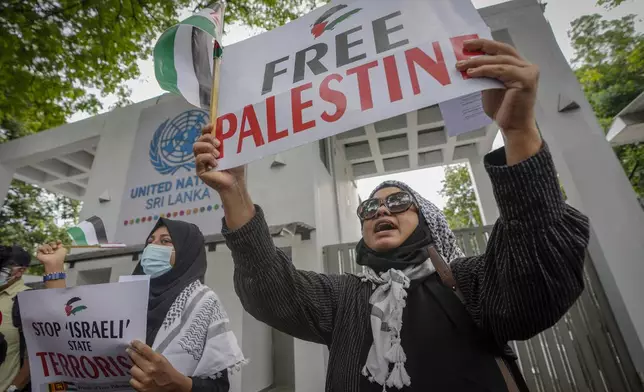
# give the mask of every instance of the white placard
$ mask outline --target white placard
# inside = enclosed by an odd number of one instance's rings
[[[141,281],[145,281],[148,287],[148,291],[149,293],[150,276],[148,275],[123,275],[125,276],[120,276],[118,281],[119,283],[128,282]]]
[[[331,3],[279,28],[227,47],[223,57],[217,133],[223,144],[219,169],[226,169],[368,124],[486,89],[499,87],[500,83],[490,80],[470,79],[455,68],[456,61],[473,55],[462,51],[462,41],[476,37],[491,38],[491,33],[469,0],[437,0],[429,1],[407,0],[359,0],[344,4]]]
[[[30,290],[18,294],[22,323],[29,357],[32,391],[44,392],[52,390],[71,391],[131,391],[129,370],[133,364],[125,351],[131,340],[145,341],[148,298],[148,284],[144,281],[81,286],[63,289]]]

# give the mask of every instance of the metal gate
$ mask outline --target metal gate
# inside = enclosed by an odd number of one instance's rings
[[[519,358],[519,365],[532,392],[644,392],[644,387],[631,360],[614,318],[592,262],[587,254],[584,277],[586,288],[580,298],[566,315],[552,328],[527,341],[509,343]],[[356,273],[361,271],[361,267],[355,263],[355,244],[341,244],[324,247],[324,254],[326,273]],[[468,256],[484,253],[492,226],[454,230],[460,246]]]

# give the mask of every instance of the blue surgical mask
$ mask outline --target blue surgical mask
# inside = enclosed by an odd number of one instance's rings
[[[141,263],[144,273],[152,278],[155,278],[164,274],[172,269],[172,266],[170,262],[172,254],[174,251],[172,247],[164,246],[153,244],[148,244],[142,254]]]
[[[13,278],[12,275],[12,269],[10,268],[0,268],[0,286],[4,286],[6,284]]]

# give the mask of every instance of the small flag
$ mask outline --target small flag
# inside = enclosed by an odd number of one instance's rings
[[[81,222],[77,226],[67,229],[67,232],[71,238],[74,245],[87,246],[105,244],[108,242],[106,231],[102,220],[95,216],[93,216],[85,221]]]
[[[205,109],[209,109],[212,90],[214,59],[221,57],[222,53],[221,39],[223,34],[223,23],[225,3],[220,1],[204,9],[165,31],[161,36],[155,46],[153,53],[155,68],[155,76],[161,88],[167,91],[180,94],[191,104]]]
[[[50,392],[67,391],[77,391],[78,389],[74,383],[68,382],[59,382],[55,383],[49,383],[48,386],[48,391]]]

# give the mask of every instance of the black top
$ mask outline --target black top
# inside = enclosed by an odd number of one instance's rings
[[[388,390],[405,392],[418,391],[447,392],[461,391],[476,392],[507,392],[506,384],[494,358],[502,356],[502,351],[490,336],[486,336],[474,323],[461,302],[452,291],[442,285],[436,273],[418,282],[414,282],[408,290],[408,295],[403,313],[403,327],[401,331],[401,343],[407,357],[405,367],[412,381],[410,386],[402,389],[391,388]],[[360,386],[360,392],[382,392],[382,386],[363,377]],[[371,334],[367,334],[362,348],[361,363],[365,363],[373,338]]]
[[[465,298],[465,309],[478,329],[495,341],[503,343],[513,340],[525,340],[554,325],[574,303],[583,290],[583,265],[589,237],[588,219],[564,202],[551,156],[545,144],[537,154],[513,166],[507,166],[503,148],[485,156],[485,165],[490,177],[500,214],[483,255],[458,259],[451,263],[454,275]],[[330,275],[298,270],[287,255],[275,247],[261,208],[257,207],[256,216],[243,227],[232,232],[225,225],[222,230],[235,262],[234,282],[236,291],[245,309],[254,317],[281,331],[301,339],[327,345],[329,349],[326,392],[359,392],[364,376],[360,373],[364,364],[363,347],[370,332],[369,316],[370,312],[369,298],[373,291],[372,285],[352,275]],[[427,317],[404,324],[402,334],[440,327],[427,343],[423,359],[408,359],[405,367],[422,376],[413,377],[411,384],[436,381],[417,381],[425,375],[417,369],[425,369],[422,360],[445,363],[445,368],[450,367],[445,352],[436,341],[442,336],[447,339],[453,331],[441,320],[441,313],[429,301],[418,309],[414,304],[414,317]],[[474,379],[487,368],[453,366],[462,379]]]

